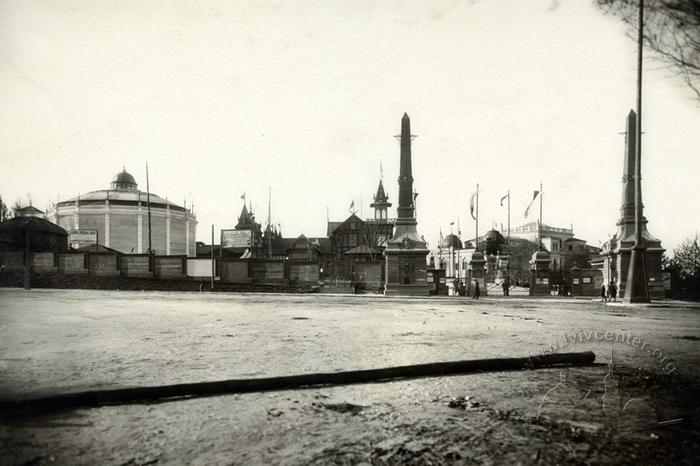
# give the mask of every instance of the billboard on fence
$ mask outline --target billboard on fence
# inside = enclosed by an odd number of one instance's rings
[[[98,231],[93,229],[70,229],[69,232],[69,244],[73,245],[77,245],[79,247],[97,244],[98,240]]]
[[[220,243],[223,248],[247,248],[251,247],[251,230],[221,230],[221,243]]]

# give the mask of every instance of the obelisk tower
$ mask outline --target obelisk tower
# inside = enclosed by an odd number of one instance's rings
[[[622,201],[620,211],[620,217],[617,223],[617,231],[612,241],[606,243],[607,249],[604,272],[607,281],[614,281],[619,291],[620,297],[624,298],[626,291],[626,284],[629,272],[631,252],[635,245],[635,225],[636,157],[636,120],[637,116],[635,110],[630,110],[627,116],[626,125],[625,149],[622,180]],[[661,258],[664,250],[659,239],[652,236],[647,230],[647,220],[641,211],[641,236],[645,246],[644,263],[647,279],[649,296],[654,299],[663,299],[664,295],[661,273]],[[640,209],[643,210],[643,205],[640,201]]]
[[[425,242],[417,233],[417,221],[415,213],[415,197],[413,191],[412,160],[411,146],[412,138],[410,131],[410,118],[404,113],[401,125],[400,148],[400,174],[398,179],[399,189],[399,203],[397,209],[398,214],[392,239],[388,241],[385,252],[386,260],[386,270],[385,295],[428,295],[426,256],[429,252]]]

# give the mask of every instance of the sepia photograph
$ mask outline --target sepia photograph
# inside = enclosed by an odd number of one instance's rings
[[[696,465],[700,451],[700,0],[0,0],[0,465]]]

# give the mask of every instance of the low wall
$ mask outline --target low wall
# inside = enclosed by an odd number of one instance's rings
[[[88,267],[90,275],[103,276],[115,276],[120,275],[118,267],[118,255],[113,253],[90,253],[88,256]]]
[[[24,266],[24,255],[22,251],[0,251],[0,266],[4,266],[5,269],[9,270],[18,269],[22,269]]]
[[[154,256],[154,276],[167,278],[169,277],[174,278],[178,278],[186,276],[184,268],[186,263],[186,256]]]
[[[193,291],[248,292],[275,292],[280,293],[301,292],[305,291],[294,287],[254,284],[215,283],[215,289],[211,291],[209,282],[187,278],[179,279],[123,277],[117,276],[67,275],[56,273],[32,273],[32,288],[64,289],[85,289],[151,291]],[[20,271],[6,271],[0,271],[0,287],[11,287],[22,288],[24,283],[24,273]]]
[[[40,271],[51,271],[55,272],[57,269],[54,260],[54,252],[36,252],[31,254],[31,263],[33,270]]]
[[[354,263],[353,280],[358,286],[362,288],[376,290],[382,288],[384,281],[382,275],[384,263],[361,263]]]
[[[283,261],[268,261],[264,263],[265,265],[265,282],[279,282],[286,281],[286,275],[285,271],[286,263]]]
[[[153,272],[150,269],[150,256],[147,254],[138,254],[136,255],[125,255],[121,256],[121,275],[128,277],[149,277],[153,276]]]
[[[252,278],[249,275],[249,262],[240,260],[224,260],[220,262],[220,279],[222,282],[237,283],[248,283],[252,282]]]
[[[86,254],[81,252],[66,253],[58,253],[58,269],[61,273],[68,274],[86,274],[89,272],[86,266]]]
[[[289,265],[289,278],[290,284],[319,284],[320,276],[320,268],[318,263],[301,263],[297,264],[293,263]]]
[[[199,259],[189,258],[187,260],[186,273],[188,277],[205,277],[210,278],[212,275],[212,262],[210,258],[204,259]]]

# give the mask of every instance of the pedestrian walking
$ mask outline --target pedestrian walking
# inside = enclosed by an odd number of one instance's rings
[[[459,295],[462,296],[466,296],[467,294],[467,290],[466,286],[463,281],[460,280],[459,283]]]
[[[602,302],[606,302],[607,301],[606,296],[606,288],[604,283],[601,287],[600,296]]]
[[[617,288],[614,282],[610,282],[609,287],[609,291],[611,299],[614,302],[616,302],[617,290]]]
[[[479,299],[480,295],[480,288],[478,280],[475,280],[474,292],[473,299]]]

